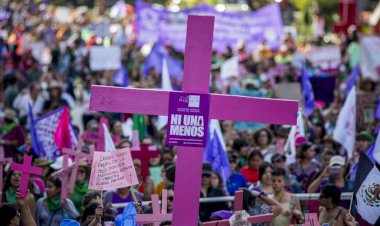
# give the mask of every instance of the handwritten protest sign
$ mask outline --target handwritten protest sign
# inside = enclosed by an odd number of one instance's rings
[[[108,47],[98,46],[93,46],[90,51],[90,65],[91,69],[95,71],[104,70],[117,70],[120,68],[121,62],[121,50],[119,46],[112,46]]]
[[[167,130],[167,137],[166,141],[167,145],[171,145],[197,147],[205,147],[208,127],[209,107],[210,100],[208,94],[200,94],[178,93],[170,93],[169,116]]]
[[[110,152],[94,152],[94,156],[91,173],[89,188],[95,190],[106,190],[123,187],[127,187],[138,184],[138,181],[131,154],[128,148],[125,148]]]

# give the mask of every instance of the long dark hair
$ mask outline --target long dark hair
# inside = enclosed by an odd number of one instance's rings
[[[244,191],[243,192],[243,209],[247,211],[248,211],[250,207],[254,207],[256,204],[256,197],[254,197],[250,191],[246,188],[241,188],[240,190]]]

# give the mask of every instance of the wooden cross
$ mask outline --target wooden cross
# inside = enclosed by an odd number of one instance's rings
[[[261,215],[253,216],[248,217],[247,219],[251,224],[255,224],[259,223],[268,222],[272,220],[273,218],[273,213],[269,214],[265,214]],[[234,211],[238,211],[243,210],[243,191],[236,191],[235,194]],[[223,220],[207,222],[203,223],[202,226],[230,226],[229,220],[227,219]]]
[[[104,129],[102,125],[105,124],[107,127],[108,125],[108,119],[104,117],[101,117],[99,124],[99,127],[97,132],[93,131],[85,131],[83,134],[83,139],[86,141],[95,142],[96,144],[96,151],[104,151]],[[112,139],[115,144],[115,145],[119,144],[121,140],[120,136],[116,135],[112,135]]]
[[[171,221],[172,219],[172,215],[171,213],[167,213],[167,191],[165,188],[162,192],[161,210],[161,214],[160,209],[159,198],[157,194],[152,195],[152,207],[153,213],[151,214],[140,214],[136,216],[135,220],[140,223],[143,224],[149,224],[153,222],[154,226],[159,226],[161,222],[166,221]]]
[[[132,142],[131,153],[134,160],[136,158],[141,160],[141,174],[144,180],[147,176],[149,176],[149,170],[150,162],[149,162],[151,158],[155,158],[159,157],[159,154],[156,146],[151,145],[147,144],[140,144],[138,131],[134,130],[136,131],[133,131]]]
[[[11,168],[12,170],[21,172],[21,178],[19,190],[20,197],[26,197],[27,193],[29,178],[30,174],[38,175],[42,175],[43,169],[39,167],[32,166],[32,157],[30,156],[24,156],[23,164],[15,163],[11,163]]]
[[[280,124],[295,125],[298,107],[298,102],[291,100],[284,100],[244,97],[228,95],[210,94],[209,115],[210,119],[256,122],[270,124]],[[212,45],[214,17],[210,16],[198,16],[190,15],[188,19],[183,81],[182,92],[191,93],[207,94],[209,90],[209,85]],[[174,201],[173,225],[190,226],[197,225],[199,208],[199,196],[201,181],[202,161],[204,148],[184,147],[177,147],[177,156],[175,186],[176,198]],[[92,86],[90,104],[90,110],[130,113],[135,114],[160,115],[167,116],[169,111],[169,99],[170,93],[176,91],[170,91],[146,89],[139,89],[104,86]]]
[[[0,146],[0,194],[3,194],[1,193],[3,190],[3,168],[6,163],[12,163],[12,158],[8,157],[10,158],[4,158],[4,151],[3,146]],[[0,201],[0,205],[1,207],[2,200],[1,198]]]
[[[61,169],[56,172],[52,173],[51,177],[52,176],[54,178],[60,178],[61,180],[61,201],[63,204],[66,200],[68,193],[68,188],[67,184],[68,176],[71,171],[72,173],[75,166],[73,163],[71,166],[68,166],[68,159],[69,159],[68,155],[63,155],[63,164],[62,169]]]
[[[92,163],[93,156],[94,150],[95,149],[93,145],[90,145],[89,149],[89,153],[82,152],[83,143],[83,139],[79,139],[77,149],[76,151],[66,148],[63,149],[63,153],[68,155],[71,156],[75,157],[74,163],[71,172],[70,180],[68,185],[67,190],[69,194],[73,194],[75,184],[77,175],[77,173],[79,166],[79,162],[81,158],[85,158],[86,159],[88,163]]]

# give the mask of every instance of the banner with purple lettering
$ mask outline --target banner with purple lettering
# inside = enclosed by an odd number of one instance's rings
[[[263,40],[271,49],[278,49],[282,41],[283,28],[280,9],[278,4],[274,3],[260,9],[255,12],[249,13],[221,13],[216,11],[213,7],[206,5],[201,5],[191,8],[187,8],[177,13],[169,12],[168,10],[155,8],[148,4],[141,1],[136,1],[138,42],[139,44],[154,43],[160,40],[167,42],[179,51],[184,51],[186,30],[187,17],[189,14],[196,15],[210,15],[215,17],[213,48],[219,51],[224,51],[227,46],[236,47],[238,42],[243,41],[246,45],[246,50],[250,51],[255,49]]]
[[[168,120],[166,144],[169,146],[178,146],[201,147],[205,147],[207,142],[207,138],[210,96],[209,94],[195,94],[171,92],[169,102],[169,116]]]

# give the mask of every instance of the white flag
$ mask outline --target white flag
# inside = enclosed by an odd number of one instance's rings
[[[105,152],[113,151],[117,149],[116,148],[113,141],[111,136],[106,125],[103,123],[102,125],[104,129],[105,148]]]
[[[349,93],[341,110],[338,117],[335,129],[333,133],[333,139],[342,145],[347,151],[349,157],[350,159],[354,151],[356,128],[356,87],[354,86]]]
[[[297,125],[291,127],[287,140],[284,147],[285,152],[287,152],[287,158],[286,160],[287,164],[290,164],[296,161],[296,143],[298,142],[302,143],[306,141],[305,128],[305,126],[302,109],[299,109],[297,115]],[[289,152],[290,149],[290,154]]]
[[[163,58],[162,75],[162,89],[165,90],[171,91],[173,90],[170,79],[169,72],[166,60],[164,59]],[[159,116],[158,119],[156,126],[158,130],[160,130],[166,126],[168,121],[168,116]]]

